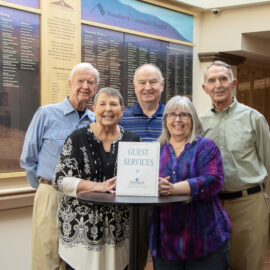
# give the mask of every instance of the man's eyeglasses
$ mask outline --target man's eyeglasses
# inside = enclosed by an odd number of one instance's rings
[[[167,118],[171,120],[176,120],[176,119],[178,116],[180,120],[187,120],[190,116],[191,118],[191,114],[187,112],[182,112],[178,114],[174,112],[169,113],[167,114]]]

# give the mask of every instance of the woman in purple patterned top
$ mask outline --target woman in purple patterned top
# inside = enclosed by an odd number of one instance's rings
[[[196,270],[224,270],[229,268],[229,240],[231,229],[231,224],[227,214],[219,201],[218,194],[223,187],[224,175],[223,166],[220,151],[212,140],[202,137],[202,128],[194,106],[187,97],[175,96],[166,105],[163,117],[163,129],[159,140],[161,144],[159,178],[159,195],[188,194],[192,195],[192,202],[185,205],[179,205],[156,207],[153,214],[150,232],[150,248],[155,270],[179,270],[183,269]]]

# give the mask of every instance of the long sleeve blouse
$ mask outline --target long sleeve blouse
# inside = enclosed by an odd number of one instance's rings
[[[192,202],[185,205],[178,205],[156,207],[153,214],[150,232],[150,248],[152,256],[172,260],[180,259],[185,260],[205,256],[210,253],[221,247],[230,236],[231,228],[231,224],[228,216],[221,204],[218,197],[218,192],[222,189],[224,178],[223,166],[220,152],[214,142],[207,138],[199,137],[191,143],[186,144],[184,151],[176,158],[172,145],[168,144],[161,146],[160,157],[160,167],[159,171],[160,177],[170,176],[170,182],[175,183],[186,180],[189,184],[191,189]]]
[[[75,269],[80,270],[90,269],[93,270],[113,270],[124,269],[128,262],[129,234],[129,211],[127,207],[123,206],[97,205],[79,200],[75,197],[69,196],[65,186],[66,183],[65,178],[89,180],[96,182],[102,182],[117,175],[117,160],[118,146],[120,141],[140,141],[139,136],[127,131],[120,127],[120,135],[111,145],[111,151],[104,153],[102,142],[94,134],[90,126],[88,126],[72,133],[67,139],[63,147],[55,173],[54,186],[57,189],[65,193],[60,205],[58,213],[59,221],[59,251],[60,257]]]

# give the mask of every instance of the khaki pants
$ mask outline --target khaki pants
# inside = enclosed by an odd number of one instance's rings
[[[60,266],[60,259],[58,255],[58,248],[59,242],[58,233],[58,216],[57,212],[58,210],[59,204],[63,195],[59,192],[54,189],[51,185],[40,183],[35,196],[34,203],[32,221],[32,270],[58,270]]]
[[[221,200],[221,201],[227,212],[232,222],[231,244],[230,257],[230,270],[261,270],[263,269],[268,240],[269,218],[268,203],[264,196],[263,192],[253,194],[244,196],[239,198],[233,199]]]

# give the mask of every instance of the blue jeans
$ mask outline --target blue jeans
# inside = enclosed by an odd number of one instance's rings
[[[215,251],[206,256],[199,258],[191,260],[170,260],[164,259],[157,257],[153,257],[153,262],[154,270],[210,270],[228,270],[229,268],[229,256],[230,244],[229,240],[227,240],[224,245],[219,248]]]

